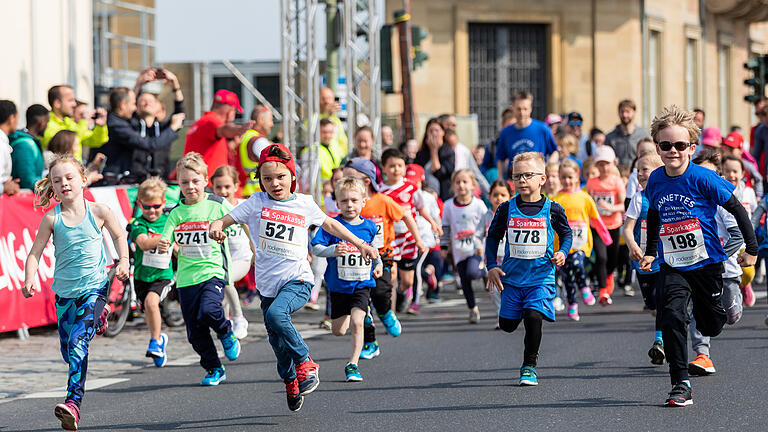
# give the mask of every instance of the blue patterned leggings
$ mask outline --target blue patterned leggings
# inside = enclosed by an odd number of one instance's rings
[[[569,254],[562,269],[563,282],[565,286],[569,304],[577,303],[577,292],[582,288],[587,286],[585,267],[584,269],[585,253],[582,251],[576,251],[570,254]]]

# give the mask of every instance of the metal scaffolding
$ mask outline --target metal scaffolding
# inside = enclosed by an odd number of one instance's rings
[[[348,139],[350,143],[354,143],[354,134],[357,127],[368,125],[372,128],[374,141],[374,156],[379,158],[381,150],[380,136],[381,124],[381,93],[380,44],[380,33],[381,21],[379,0],[344,0],[344,18],[343,22],[344,36],[341,47],[345,60],[345,74],[347,81]]]

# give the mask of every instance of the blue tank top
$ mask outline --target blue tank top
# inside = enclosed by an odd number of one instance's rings
[[[85,201],[86,214],[82,221],[74,227],[70,227],[65,224],[61,215],[60,204],[55,207],[55,217],[53,229],[53,238],[55,262],[54,280],[51,289],[61,298],[75,298],[97,291],[103,287],[107,279],[107,260],[104,249],[103,236],[92,215],[89,202]]]
[[[641,207],[641,212],[639,218],[636,222],[633,232],[635,241],[640,247],[644,254],[645,251],[645,244],[647,237],[647,233],[642,233],[642,226],[646,224],[649,207],[650,203],[644,190],[641,193],[642,200]],[[631,263],[632,268],[641,274],[653,274],[659,271],[660,260],[657,257],[652,264],[650,272],[646,272],[639,269],[639,262],[633,260]]]
[[[551,261],[554,254],[554,242],[555,232],[551,223],[551,200],[547,197],[541,210],[535,215],[527,216],[518,209],[514,198],[509,201],[507,237],[504,260],[501,267],[506,276],[502,277],[503,283],[515,287],[527,287],[550,286],[555,284],[555,266]]]

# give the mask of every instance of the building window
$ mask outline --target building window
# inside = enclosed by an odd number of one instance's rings
[[[721,130],[728,130],[730,126],[730,113],[731,91],[730,80],[731,82],[731,71],[730,62],[731,58],[730,47],[726,45],[720,45],[718,49],[718,109],[719,115],[718,122]]]
[[[686,107],[689,109],[693,109],[699,105],[697,90],[699,78],[698,63],[698,42],[696,39],[688,38],[686,40],[685,53],[685,97]]]
[[[660,111],[661,95],[661,66],[660,62],[661,56],[661,48],[660,44],[661,36],[660,32],[651,30],[648,35],[648,56],[646,76],[646,114],[645,118],[649,121]]]

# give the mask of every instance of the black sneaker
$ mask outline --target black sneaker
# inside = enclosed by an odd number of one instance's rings
[[[690,386],[685,383],[676,384],[670,392],[665,404],[666,406],[675,407],[681,407],[688,406],[693,404],[692,397],[692,391]]]
[[[648,356],[650,357],[652,364],[657,365],[663,365],[665,358],[665,353],[664,349],[663,342],[659,340],[655,340],[652,346],[648,352]]]
[[[297,378],[292,380],[292,381],[285,383],[286,389],[287,403],[290,410],[294,412],[300,410],[303,404],[304,397],[299,394],[299,387]]]

